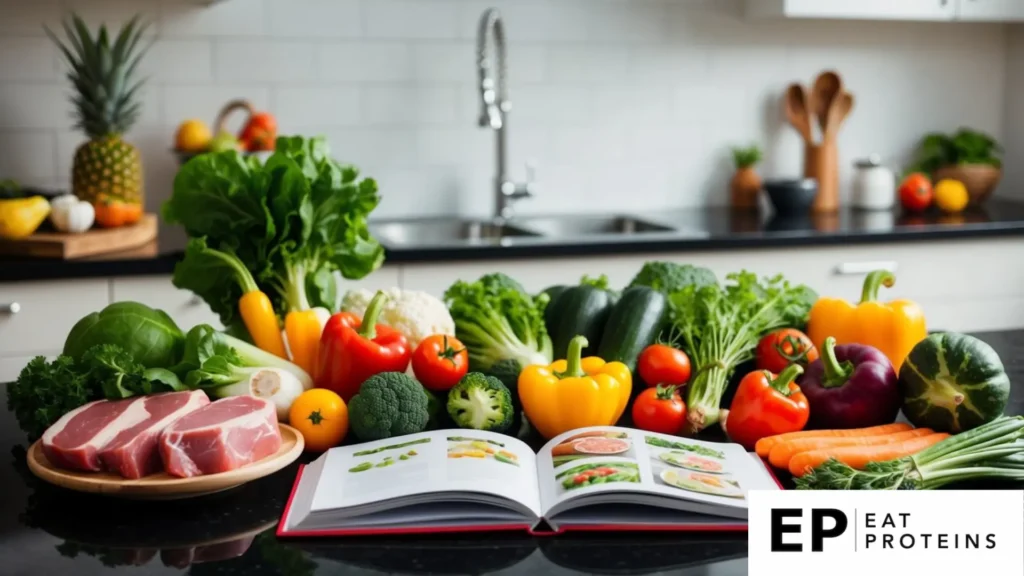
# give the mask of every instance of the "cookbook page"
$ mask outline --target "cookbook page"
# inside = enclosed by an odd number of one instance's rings
[[[558,436],[544,446],[536,456],[543,511],[567,500],[604,492],[632,492],[647,493],[732,507],[746,507],[746,493],[753,489],[777,489],[776,484],[760,469],[757,461],[739,445],[703,441],[618,427],[592,427],[575,430]]]
[[[498,496],[519,502],[539,515],[539,493],[536,481],[535,457],[528,445],[510,436],[475,430],[440,430],[330,449],[312,503],[313,511],[348,508],[408,497],[453,492]]]

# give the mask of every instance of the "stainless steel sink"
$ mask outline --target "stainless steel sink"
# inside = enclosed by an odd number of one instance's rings
[[[675,232],[674,228],[629,216],[615,215],[562,215],[558,216],[528,217],[514,219],[511,224],[538,233],[542,236],[562,238],[581,237],[600,235],[616,235],[614,236]]]
[[[538,233],[511,225],[499,225],[487,221],[452,219],[425,219],[421,220],[406,220],[376,223],[370,225],[373,234],[386,246],[439,246],[462,245],[502,245],[512,238],[537,237]]]

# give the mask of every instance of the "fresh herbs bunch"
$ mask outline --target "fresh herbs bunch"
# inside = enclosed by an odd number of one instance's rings
[[[162,216],[168,223],[181,224],[196,245],[175,268],[173,285],[197,293],[228,327],[240,325],[236,304],[243,293],[230,267],[210,260],[210,249],[236,257],[270,298],[278,315],[319,306],[334,310],[338,299],[337,276],[359,280],[375,270],[383,263],[384,249],[370,234],[366,218],[380,202],[375,180],[359,177],[358,170],[331,159],[326,141],[322,138],[280,137],[276,143],[276,151],[266,162],[231,151],[199,155],[184,165],[175,178],[173,195],[163,207]]]
[[[1001,156],[1003,149],[995,139],[984,133],[966,128],[961,128],[953,134],[932,133],[925,136],[921,141],[915,162],[908,172],[919,172],[930,174],[943,167],[965,164],[983,164],[998,167],[1002,165]]]
[[[43,355],[33,358],[20,373],[16,381],[7,385],[7,406],[15,415],[20,427],[33,441],[66,413],[88,402],[101,399],[120,399],[134,396],[187,389],[173,373],[163,368],[146,368],[122,347],[114,344],[97,344],[86,351],[78,361],[68,355],[61,355],[49,362]]]
[[[672,293],[669,298],[673,334],[677,334],[697,371],[696,375],[687,387],[687,432],[696,433],[719,421],[721,401],[731,373],[739,364],[752,358],[759,339],[766,332],[784,326],[803,326],[818,294],[804,285],[793,286],[780,275],[759,280],[755,274],[744,271],[727,275],[727,284],[691,285]]]

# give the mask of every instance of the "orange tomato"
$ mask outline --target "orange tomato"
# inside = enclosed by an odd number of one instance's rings
[[[321,452],[338,445],[345,439],[349,426],[348,411],[345,403],[341,397],[333,391],[321,388],[314,388],[304,392],[294,401],[289,410],[289,424],[300,431],[305,441],[305,451]]]
[[[98,225],[102,227],[117,227],[136,223],[142,218],[142,205],[135,203],[129,203],[119,200],[107,197],[100,197],[94,205],[95,213],[95,220]]]

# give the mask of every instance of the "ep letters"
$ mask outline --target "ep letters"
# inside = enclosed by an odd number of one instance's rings
[[[1001,576],[1024,575],[1024,491],[752,491],[749,495],[749,576],[821,572],[833,576],[910,573],[953,574],[996,568]]]

